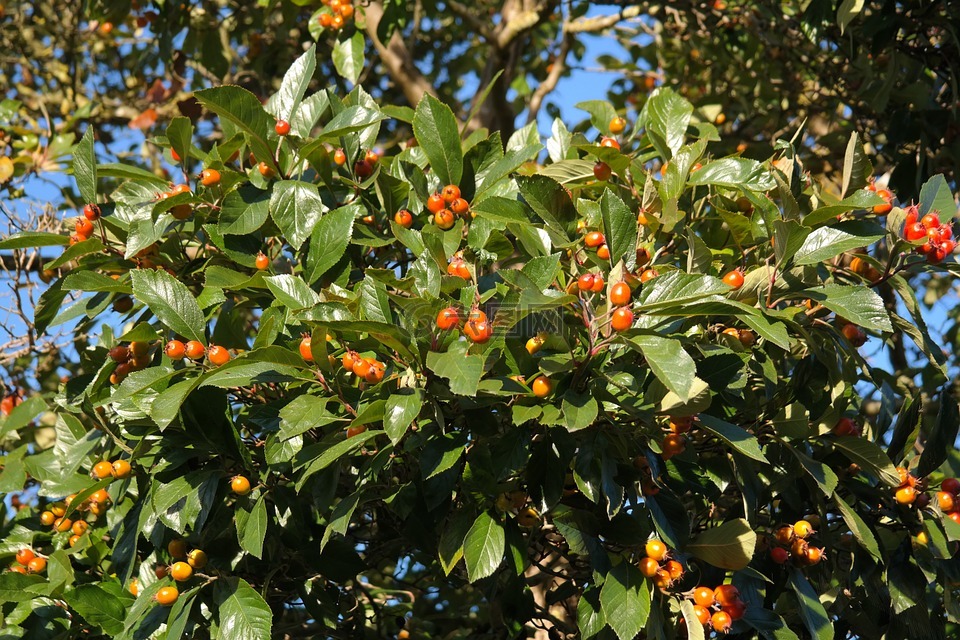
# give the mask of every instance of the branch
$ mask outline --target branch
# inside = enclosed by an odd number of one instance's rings
[[[492,36],[489,22],[480,19],[475,8],[471,8],[455,0],[448,0],[447,5],[456,15],[469,24],[486,40],[491,40]]]
[[[384,45],[376,34],[383,15],[383,8],[379,2],[371,2],[366,8],[366,31],[378,52],[379,56],[392,80],[400,87],[411,106],[415,107],[425,94],[436,95],[435,91],[428,81],[423,77],[413,64],[412,57],[397,30],[393,33],[388,45]]]
[[[590,18],[582,18],[565,25],[565,33],[571,33],[594,32],[602,31],[614,26],[624,20],[634,18],[640,15],[641,11],[641,7],[637,6],[632,6],[624,9],[618,13],[606,16],[601,16]]]

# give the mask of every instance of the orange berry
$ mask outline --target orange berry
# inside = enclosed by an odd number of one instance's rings
[[[84,534],[87,530],[89,525],[86,521],[81,520],[77,520],[72,524],[71,530],[75,535],[80,536]]]
[[[917,492],[915,488],[908,485],[909,486],[902,487],[897,490],[895,494],[895,498],[898,503],[902,505],[908,505],[913,504],[917,497]]]
[[[82,237],[85,239],[90,237],[93,233],[95,228],[92,222],[85,217],[78,217],[75,223],[75,231],[77,235]]]
[[[113,476],[113,467],[111,463],[107,461],[100,461],[93,466],[92,475],[97,479],[104,479]]]
[[[804,539],[814,534],[815,532],[812,524],[806,520],[799,520],[793,524],[793,532],[796,537]]]
[[[301,356],[305,361],[310,362],[314,361],[313,355],[311,349],[312,343],[312,339],[308,336],[304,336],[301,341],[298,348]]]
[[[669,560],[665,563],[664,567],[670,575],[671,579],[675,581],[680,579],[684,575],[684,570],[682,564],[675,560]]]
[[[668,548],[661,540],[653,539],[646,542],[645,549],[646,555],[658,562],[662,562],[668,555]]]
[[[446,204],[449,205],[455,200],[461,197],[461,191],[457,185],[445,185],[441,191],[440,195]]]
[[[83,214],[86,219],[91,222],[98,220],[101,216],[101,210],[97,204],[90,203],[85,205],[83,209]]]
[[[179,561],[170,566],[168,573],[176,582],[182,582],[191,578],[193,574],[193,569],[187,562]]]
[[[154,597],[157,603],[163,606],[171,606],[179,599],[179,592],[175,586],[167,586],[159,589]]]
[[[275,125],[275,129],[276,133],[280,136],[286,136],[290,131],[291,127],[290,123],[284,120],[278,119]]]
[[[630,302],[631,294],[630,288],[625,282],[620,282],[612,285],[609,296],[611,304],[618,306],[626,305]]]
[[[43,525],[47,526],[51,526],[54,522],[56,520],[56,516],[50,511],[45,511],[41,513],[40,520]]]
[[[189,565],[195,569],[201,569],[205,567],[208,560],[207,555],[202,549],[192,549],[187,556],[187,561]]]
[[[492,337],[493,329],[491,325],[485,320],[478,321],[468,320],[464,328],[464,333],[468,339],[475,343],[482,344],[487,342]]]
[[[539,398],[544,398],[548,396],[553,392],[554,384],[550,378],[541,375],[534,380],[532,384],[532,390],[535,396]]]
[[[186,557],[187,551],[187,544],[185,540],[177,538],[170,541],[167,546],[167,551],[172,558],[182,558]],[[163,577],[162,575],[157,577]]]
[[[648,578],[653,578],[659,569],[659,562],[649,557],[643,557],[639,564],[639,569],[644,576]]]
[[[446,204],[442,196],[436,193],[429,196],[426,204],[427,208],[431,213],[436,214],[446,208]]]
[[[184,351],[187,358],[194,360],[199,360],[203,358],[206,350],[204,346],[201,342],[194,340],[186,342]]]
[[[270,266],[270,261],[268,257],[262,252],[258,252],[258,253],[255,259],[255,266],[257,270],[265,270]]]
[[[594,248],[598,247],[605,243],[605,239],[604,234],[594,231],[589,233],[584,237],[584,242],[587,247]]]
[[[335,163],[339,166],[343,166],[346,162],[347,159],[344,151],[342,148],[338,148],[334,153],[333,159]],[[327,14],[320,14],[323,15],[329,15]]]
[[[740,600],[739,590],[735,586],[728,584],[724,584],[717,587],[714,591],[714,599],[715,603],[723,607]]]
[[[232,477],[230,486],[233,493],[242,496],[249,494],[252,489],[252,486],[248,478],[241,475]]]
[[[61,517],[54,521],[53,527],[56,531],[60,532],[64,532],[69,531],[72,527],[73,523],[71,519],[65,517]]]
[[[218,345],[211,345],[207,351],[207,357],[214,366],[221,366],[231,360],[231,354],[227,349]]]
[[[365,432],[368,428],[364,425],[357,425],[346,428],[346,437],[351,438]]]
[[[469,212],[470,206],[466,200],[462,198],[456,198],[449,204],[449,208],[455,215],[463,216]]]
[[[402,227],[406,228],[410,228],[413,223],[413,218],[412,214],[409,210],[405,209],[401,209],[395,213],[394,219],[395,223]]]
[[[597,257],[602,260],[609,260],[611,255],[608,245],[602,243],[597,249]]]
[[[609,124],[609,128],[611,133],[618,134],[624,131],[628,122],[624,118],[617,116],[612,119]]]
[[[438,314],[436,323],[438,328],[443,331],[448,331],[454,328],[458,325],[460,320],[458,311],[456,307],[451,306],[441,310]]]
[[[745,279],[743,273],[739,270],[733,270],[723,276],[723,282],[733,289],[739,289],[744,283]]]
[[[173,360],[180,360],[184,358],[186,352],[184,343],[178,340],[171,340],[165,345],[164,352],[167,357]]]
[[[372,368],[371,362],[365,358],[358,358],[354,364],[352,370],[354,374],[361,378],[365,378],[370,372]]]
[[[943,491],[939,491],[936,495],[938,506],[944,512],[949,512],[954,510],[957,505],[956,496],[949,492]]]
[[[37,557],[35,552],[31,549],[26,547],[18,550],[16,554],[16,560],[19,564],[23,566],[27,566],[31,560]]]
[[[694,606],[694,611],[700,624],[704,626],[710,623],[711,618],[711,614],[708,608],[704,606],[698,604]]]
[[[641,273],[640,278],[641,283],[645,283],[651,280],[659,275],[657,271],[653,269],[646,269]]]
[[[200,175],[200,181],[203,186],[208,187],[218,184],[221,179],[221,175],[219,171],[215,169],[204,169]]]
[[[616,331],[623,331],[631,327],[634,319],[634,315],[632,311],[625,307],[620,307],[613,313],[611,321],[611,327]]]
[[[776,530],[774,535],[777,541],[781,544],[789,544],[795,539],[795,531],[793,526],[789,525],[783,525]]]
[[[806,552],[805,557],[805,561],[808,565],[812,565],[816,564],[820,562],[823,556],[823,549],[813,546],[808,546]]]
[[[714,592],[711,588],[704,586],[699,586],[694,589],[693,598],[695,604],[708,608],[714,604]]]
[[[437,227],[443,230],[448,230],[452,228],[456,221],[456,217],[453,212],[448,209],[443,209],[434,215],[434,222]]]
[[[28,572],[35,574],[42,573],[46,569],[47,563],[46,559],[42,557],[36,557],[28,562],[27,568]]]
[[[600,146],[604,148],[612,148],[620,151],[620,145],[618,141],[614,138],[610,137],[603,137],[600,142]]]
[[[347,351],[343,356],[341,362],[344,369],[348,371],[353,372],[355,366],[360,360],[359,356],[355,352]]]

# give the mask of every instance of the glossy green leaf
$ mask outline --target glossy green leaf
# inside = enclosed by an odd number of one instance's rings
[[[484,511],[479,516],[466,534],[463,545],[463,554],[467,570],[468,579],[473,582],[493,575],[502,562],[505,548],[505,534],[501,523],[493,517],[488,512]]]
[[[606,188],[600,200],[600,207],[605,237],[610,253],[610,264],[616,264],[623,258],[626,270],[631,271],[635,268],[638,225],[635,221],[637,217],[614,192]]]
[[[688,183],[695,185],[710,185],[761,191],[773,189],[776,185],[775,181],[766,168],[755,160],[737,157],[729,157],[706,163],[699,169],[688,177]]]
[[[243,132],[252,150],[257,158],[273,166],[273,156],[274,150],[268,140],[276,120],[265,111],[259,99],[248,90],[235,86],[221,86],[195,92],[194,96],[204,107],[213,112]]]
[[[757,535],[752,526],[744,519],[740,518],[727,521],[720,525],[706,530],[700,534],[686,546],[686,551],[698,558],[716,567],[731,570],[738,570],[747,566],[753,557],[757,539]]]
[[[310,284],[314,283],[341,259],[346,251],[351,239],[355,219],[362,214],[362,206],[355,204],[351,204],[331,211],[322,216],[311,233],[310,250],[306,259],[305,277]]]
[[[74,175],[81,198],[84,204],[97,204],[97,166],[94,146],[93,127],[88,125],[80,141],[74,149],[72,166]]]
[[[797,265],[816,264],[827,261],[846,251],[861,247],[868,247],[887,235],[883,228],[873,223],[865,221],[851,221],[832,226],[819,227],[807,236],[792,258]]]
[[[690,355],[686,353],[680,341],[653,335],[641,335],[629,338],[629,344],[634,345],[642,352],[647,363],[660,381],[683,401],[687,401],[692,397],[696,378],[696,365]]]
[[[310,235],[326,210],[316,186],[309,183],[293,180],[284,180],[275,184],[269,203],[269,212],[274,221],[283,233],[285,240],[298,250]]]
[[[797,595],[800,606],[800,614],[806,627],[814,639],[821,640],[834,640],[834,630],[829,617],[817,593],[807,579],[797,568],[796,569],[790,572],[790,583]]]
[[[413,123],[414,133],[420,146],[426,154],[432,169],[443,185],[450,184],[459,185],[463,170],[463,159],[457,122],[452,109],[427,93],[417,106]]]
[[[0,249],[19,249],[50,246],[65,246],[69,245],[69,236],[65,235],[44,232],[25,231],[7,236],[0,240]]]
[[[698,423],[705,429],[724,441],[734,449],[740,453],[761,462],[768,462],[761,450],[756,437],[740,427],[705,413],[698,415]]]
[[[651,605],[650,589],[639,570],[630,563],[622,562],[610,569],[605,578],[600,594],[600,603],[604,618],[620,640],[631,640],[637,636],[647,623]]]
[[[234,640],[270,640],[273,616],[271,609],[259,593],[255,590],[243,579],[234,577],[223,577],[214,584],[214,597],[215,605],[213,609],[218,618],[220,636]]]
[[[818,288],[805,290],[802,294],[816,301],[845,319],[866,329],[890,333],[893,329],[889,316],[886,311],[882,298],[874,290],[859,286],[848,286],[837,284],[828,284]]]
[[[144,303],[156,316],[163,323],[176,332],[190,339],[205,343],[205,319],[192,293],[184,284],[164,271],[156,270],[136,269],[131,272],[133,294],[136,299]]]
[[[266,106],[267,110],[279,119],[292,123],[294,116],[313,77],[316,69],[316,45],[314,44],[298,58],[293,63],[287,70],[284,75],[277,93],[269,100]]]
[[[345,32],[340,35],[335,43],[331,57],[338,73],[353,84],[357,82],[363,70],[365,37],[361,30],[356,30],[351,33]]]

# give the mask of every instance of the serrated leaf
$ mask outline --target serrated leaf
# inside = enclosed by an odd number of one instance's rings
[[[656,376],[666,387],[672,391],[684,402],[691,398],[696,378],[696,365],[692,358],[685,351],[681,342],[677,340],[651,335],[640,335],[628,339],[628,343],[637,347]]]
[[[346,251],[352,237],[354,222],[357,216],[361,214],[363,208],[358,204],[352,204],[331,211],[322,216],[311,233],[310,248],[306,258],[305,275],[308,283],[313,284],[341,259]]]
[[[316,185],[296,180],[286,180],[275,183],[269,204],[269,213],[283,233],[286,239],[294,249],[299,249],[312,232],[326,210],[318,191]]]
[[[319,297],[302,279],[290,274],[275,275],[263,279],[267,286],[282,305],[294,310],[312,307],[320,301]]]
[[[699,418],[699,424],[705,429],[724,441],[740,453],[761,462],[768,462],[761,450],[756,437],[740,427],[705,413],[700,413]]]
[[[465,396],[475,396],[484,370],[484,359],[481,355],[467,354],[468,344],[464,341],[459,341],[450,345],[446,353],[429,352],[427,356],[427,367],[439,376],[448,379],[452,393]]]
[[[390,439],[394,444],[398,443],[420,411],[423,403],[423,392],[417,389],[392,393],[386,401],[384,417],[384,429]]]
[[[900,485],[899,475],[893,464],[881,448],[876,444],[864,438],[840,436],[833,439],[834,446],[844,452],[851,461],[856,463],[868,472],[876,476],[889,487],[895,487]]]
[[[606,187],[600,201],[600,210],[604,227],[605,239],[610,251],[610,264],[616,264],[623,258],[625,267],[629,272],[634,269],[636,261],[636,249],[638,229],[635,215],[614,192]]]
[[[133,285],[133,295],[150,309],[160,321],[177,333],[191,340],[195,340],[205,343],[205,319],[197,302],[188,288],[178,280],[164,271],[160,270],[135,269],[130,272]]]
[[[414,133],[418,143],[429,159],[431,167],[443,185],[450,184],[459,185],[463,170],[463,158],[456,118],[449,107],[427,93],[417,106],[413,123]]]
[[[269,606],[255,589],[241,578],[223,577],[214,584],[214,597],[215,603],[213,610],[218,617],[220,637],[236,640],[270,640],[273,615]]]
[[[335,68],[340,75],[352,83],[356,84],[363,70],[364,60],[364,32],[358,28],[351,34],[342,33],[335,44],[331,55]]]
[[[752,526],[744,519],[740,518],[725,522],[718,526],[705,530],[686,546],[686,551],[714,566],[730,570],[738,570],[748,566],[753,556],[757,540],[757,535]]]
[[[737,157],[727,157],[707,163],[689,176],[688,183],[695,185],[712,185],[754,191],[766,191],[772,189],[776,186],[776,182],[765,167],[755,160]]]
[[[633,640],[646,625],[650,612],[650,589],[638,570],[630,563],[622,562],[610,569],[605,578],[600,594],[600,603],[604,619],[621,640]]]
[[[827,284],[822,287],[804,290],[803,294],[807,297],[819,302],[824,306],[848,321],[867,329],[888,333],[892,332],[893,328],[882,299],[875,291],[864,286],[854,285]]]
[[[267,162],[275,171],[277,168],[273,161],[274,150],[268,141],[270,133],[275,125],[275,119],[265,111],[259,99],[252,92],[237,86],[222,86],[195,92],[194,96],[204,107],[217,114],[220,118],[229,122],[243,132],[256,157],[262,161]]]
[[[873,166],[866,154],[860,141],[857,132],[852,132],[846,148],[843,169],[841,198],[853,191],[866,187],[873,172]],[[846,25],[844,21],[844,7],[851,5],[859,5],[857,12],[863,5],[863,0],[844,0],[838,13],[840,17],[841,32]]]
[[[919,212],[921,216],[929,212],[938,212],[943,219],[951,218],[955,215],[957,206],[952,193],[944,175],[938,174],[928,179],[921,188],[919,204]]]
[[[794,264],[800,266],[825,262],[846,251],[861,247],[867,247],[885,237],[886,233],[882,227],[871,222],[865,221],[850,221],[827,227],[819,227],[809,234],[793,256]]]
[[[467,533],[463,545],[463,553],[469,581],[474,582],[487,577],[493,575],[502,562],[505,548],[505,534],[501,523],[485,511],[481,513]]]
[[[790,583],[797,595],[800,605],[800,615],[812,637],[818,640],[834,640],[834,630],[829,617],[813,587],[798,569],[794,569],[790,574]]]
[[[292,123],[294,116],[313,77],[316,67],[316,45],[314,44],[295,61],[286,71],[276,94],[272,96],[267,105],[267,110],[279,119]]]
[[[93,127],[88,125],[81,139],[74,149],[72,166],[74,175],[83,204],[93,204],[97,202],[97,166],[94,146]]]
[[[264,497],[262,494],[257,500],[253,508],[243,524],[242,529],[238,518],[238,527],[239,543],[245,551],[258,558],[262,558],[263,547],[267,529],[268,519],[267,509]]]
[[[70,244],[69,236],[53,233],[29,231],[25,231],[10,235],[0,241],[0,249],[18,249],[51,246],[66,246]]]

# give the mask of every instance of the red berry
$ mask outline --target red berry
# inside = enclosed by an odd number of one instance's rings
[[[277,120],[275,126],[275,130],[278,135],[283,136],[287,135],[290,131],[291,128],[290,123],[284,120]]]
[[[723,282],[733,289],[739,289],[744,283],[745,279],[743,273],[739,270],[733,270],[723,276]]]
[[[456,307],[451,306],[440,311],[437,317],[437,324],[438,328],[444,331],[451,330],[459,324],[459,313]]]
[[[611,325],[614,330],[619,332],[628,329],[632,324],[634,319],[634,315],[632,311],[625,307],[621,307],[614,312],[611,321]]]
[[[940,221],[938,215],[933,213],[927,213],[921,220],[921,224],[927,229],[932,229],[940,227]]]
[[[85,218],[89,221],[94,221],[98,220],[101,216],[101,211],[98,205],[92,203],[84,206],[83,211]]]
[[[600,181],[608,181],[612,175],[612,168],[606,163],[601,161],[594,164],[593,172],[596,179]]]

